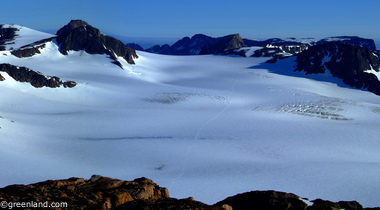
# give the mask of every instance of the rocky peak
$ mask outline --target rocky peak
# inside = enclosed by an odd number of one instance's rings
[[[121,63],[119,62],[117,57],[122,57],[130,64],[134,64],[134,58],[138,58],[135,50],[126,46],[120,41],[112,37],[107,36],[100,33],[99,29],[93,27],[84,21],[80,20],[73,20],[57,32],[57,36],[56,40],[60,47],[60,52],[66,56],[70,50],[77,51],[83,50],[90,54],[107,54],[115,61],[114,63],[122,67]]]
[[[243,40],[239,34],[231,34],[233,35],[229,35],[219,38],[218,42],[215,44],[208,44],[205,46],[204,47],[199,54],[224,54],[230,51],[238,49],[246,46]]]
[[[89,29],[94,31],[95,32],[99,32],[96,34],[100,35],[100,31],[91,26],[86,22],[82,20],[71,20],[69,23],[57,31],[56,35],[59,37],[57,37],[57,41],[59,44],[62,40],[59,39],[62,37],[64,37],[75,29],[81,27],[84,29],[87,29],[86,26],[89,26]]]

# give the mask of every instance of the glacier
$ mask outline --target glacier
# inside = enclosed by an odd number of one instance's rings
[[[77,86],[73,88],[34,88],[29,84],[16,82],[4,72],[0,73],[7,80],[0,82],[0,171],[0,185],[26,184],[48,179],[62,179],[70,177],[90,177],[93,173],[128,180],[144,176],[169,189],[172,197],[181,198],[192,196],[197,200],[211,204],[235,194],[253,190],[274,190],[291,192],[310,199],[322,198],[334,201],[345,200],[356,200],[364,206],[380,206],[378,196],[380,192],[380,129],[380,98],[368,91],[353,89],[329,75],[307,75],[292,71],[295,62],[293,58],[281,60],[274,64],[264,63],[270,58],[262,58],[208,55],[196,56],[176,56],[160,55],[139,51],[135,66],[124,62],[124,70],[115,65],[107,55],[90,55],[83,51],[71,52],[66,56],[59,53],[57,43],[49,42],[40,54],[27,58],[18,58],[5,51],[1,52],[0,62],[31,68],[46,75],[56,75],[63,79],[77,81]]]

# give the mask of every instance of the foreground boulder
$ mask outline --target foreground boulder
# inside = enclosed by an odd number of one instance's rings
[[[94,175],[88,180],[81,178],[72,178],[64,180],[51,180],[29,185],[13,185],[0,189],[0,200],[9,202],[14,201],[21,202],[23,201],[28,202],[32,201],[39,202],[43,202],[47,201],[52,202],[67,202],[67,209],[110,209],[130,201],[137,200],[153,201],[156,200],[169,197],[168,189],[160,187],[151,180],[145,178],[141,178],[130,181],[125,181]]]
[[[226,199],[217,203],[218,205],[227,204],[235,210],[261,209],[272,210],[304,210],[307,208],[307,204],[301,200],[299,196],[289,193],[280,192],[272,191],[253,191],[245,193],[226,198]]]
[[[299,196],[289,193],[273,191],[254,191],[236,195],[225,199],[213,205],[208,205],[195,200],[191,197],[183,199],[170,198],[168,190],[155,184],[152,180],[145,178],[139,178],[132,181],[126,181],[95,175],[94,175],[88,180],[81,178],[72,178],[61,180],[50,180],[28,185],[11,185],[4,188],[0,188],[0,201],[2,205],[7,204],[13,204],[21,202],[39,202],[47,205],[37,207],[43,208],[53,204],[57,207],[53,209],[111,209],[122,210],[126,209],[139,210],[257,210],[335,210],[342,209],[351,210],[364,209],[357,201],[341,201],[336,203],[319,199],[308,202],[313,204],[308,206]],[[36,208],[28,206],[23,209],[36,209]],[[369,208],[372,209],[380,209],[380,208]],[[17,206],[13,205],[12,208]]]

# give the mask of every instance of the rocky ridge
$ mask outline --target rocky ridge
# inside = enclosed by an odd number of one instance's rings
[[[76,82],[72,81],[62,81],[59,77],[53,76],[46,76],[39,72],[37,72],[28,68],[24,67],[15,66],[10,64],[0,64],[0,72],[4,72],[6,73],[15,80],[21,82],[25,82],[29,83],[34,87],[39,88],[44,87],[55,88],[63,86],[63,87],[67,88],[71,88],[76,86]],[[0,81],[4,81],[5,79],[0,73]]]
[[[315,74],[326,73],[326,71],[330,71],[333,76],[342,79],[343,82],[348,85],[360,89],[366,89],[380,96],[380,81],[376,74],[380,75],[380,54],[376,52],[372,51],[367,48],[352,44],[336,43],[329,43],[327,44],[322,44],[314,46],[298,54],[296,58],[297,65],[295,71],[301,71],[307,74]]]
[[[245,47],[262,47],[262,50],[257,50],[253,53],[248,55],[248,56],[259,57],[273,57],[280,58],[294,55],[312,46],[330,43],[341,43],[358,45],[370,49],[368,50],[376,51],[376,46],[374,40],[353,36],[345,36],[329,37],[319,40],[311,38],[300,39],[292,38],[283,39],[277,38],[273,38],[265,40],[254,40],[241,38],[239,34],[230,35],[222,37],[212,37],[202,34],[197,34],[192,37],[185,37],[179,40],[172,45],[165,44],[161,46],[156,44],[152,47],[144,50],[142,47],[135,43],[127,43],[126,46],[133,48],[137,50],[141,50],[153,53],[171,55],[188,55],[211,54],[232,54],[242,56],[247,56],[247,53],[250,49]],[[217,45],[226,45],[234,36],[238,36],[242,39],[237,39],[239,44],[235,45],[234,50],[216,47],[219,50],[213,49],[220,40],[222,42]]]
[[[253,191],[229,197],[213,205],[208,205],[195,200],[191,197],[184,199],[171,198],[167,189],[159,186],[151,180],[146,178],[139,178],[132,181],[126,181],[95,175],[94,175],[88,180],[81,178],[72,178],[60,180],[50,180],[28,185],[11,185],[0,189],[0,202],[8,204],[14,202],[40,202],[49,205],[53,203],[57,203],[62,204],[63,208],[54,208],[57,209],[109,209],[166,210],[233,210],[259,209],[282,210],[332,210],[345,209],[349,210],[364,209],[362,205],[355,201],[347,201],[333,202],[320,199],[309,201],[294,194],[274,191]],[[31,207],[25,209],[35,209]],[[370,208],[373,209],[380,209],[380,208]]]

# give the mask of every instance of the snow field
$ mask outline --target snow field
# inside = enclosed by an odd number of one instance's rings
[[[380,186],[380,153],[379,128],[380,102],[379,97],[369,92],[352,89],[340,84],[331,83],[335,78],[310,75],[307,79],[302,74],[289,71],[295,63],[290,59],[274,64],[265,64],[266,58],[246,58],[222,56],[166,56],[140,52],[135,65],[129,65],[125,71],[114,65],[106,55],[92,55],[82,52],[72,52],[67,57],[54,52],[59,48],[51,41],[40,55],[19,59],[11,55],[0,56],[0,62],[27,67],[51,76],[57,76],[64,80],[74,80],[79,84],[74,88],[36,89],[28,84],[17,83],[8,78],[0,84],[0,117],[0,150],[1,186],[17,183],[29,183],[52,179],[68,178],[73,176],[89,178],[93,173],[128,180],[144,176],[153,180],[161,186],[168,187],[172,197],[181,198],[192,196],[197,200],[211,204],[235,194],[253,190],[278,190],[293,193],[311,199],[321,198],[334,201],[345,200],[356,200],[365,206],[380,206],[378,198]]]

